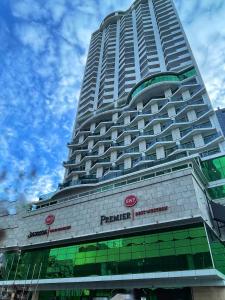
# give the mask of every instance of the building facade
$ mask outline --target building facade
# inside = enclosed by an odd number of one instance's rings
[[[0,221],[7,237],[0,243],[0,248],[3,254],[0,286],[3,299],[52,299],[123,299],[128,298],[156,300],[180,300],[225,299],[225,233],[223,225],[225,221],[224,203],[225,197],[225,143],[221,128],[209,98],[172,0],[136,0],[126,12],[118,11],[107,16],[92,36],[84,76],[72,139],[69,144],[69,158],[64,164],[66,172],[63,182],[55,192],[41,197],[39,203],[26,209],[22,208],[13,216],[0,216]]]
[[[225,108],[219,108],[216,110],[216,114],[220,124],[222,130],[224,135],[225,135]]]

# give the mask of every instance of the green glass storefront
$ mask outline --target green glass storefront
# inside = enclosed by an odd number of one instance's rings
[[[6,267],[3,273],[4,279],[60,278],[73,277],[111,275],[137,273],[156,272],[213,268],[205,231],[203,224],[196,227],[180,229],[128,237],[107,240],[56,248],[51,248],[28,251],[23,251],[19,254],[14,252],[5,254],[5,262]]]
[[[203,172],[209,182],[225,179],[225,156],[222,156],[217,158],[204,161],[201,163]],[[221,185],[216,187],[211,188],[207,189],[210,196],[212,200],[216,199],[225,198],[225,185]]]
[[[15,252],[9,252],[5,254],[5,268],[2,273],[2,279],[6,280],[23,279],[40,279],[91,276],[111,275],[154,272],[185,270],[210,269],[215,268],[225,274],[225,247],[209,228],[205,228],[203,224],[196,224],[193,226],[185,227],[143,234],[97,241],[89,243],[85,243],[62,247],[41,249],[29,251]],[[86,289],[82,290],[78,290],[50,291],[40,292],[39,299],[43,300],[48,299],[67,300],[90,299],[98,297],[110,298],[117,293],[128,293],[131,291],[121,290],[90,290]],[[172,289],[152,289],[148,288],[138,290],[146,300],[172,300],[177,299],[178,295],[183,300],[191,300],[191,292],[190,288]]]
[[[114,296],[118,294],[129,294],[132,292],[129,290],[120,289],[106,290],[89,290],[86,289],[82,290],[77,290],[57,291],[41,292],[38,297],[42,300],[79,300],[77,299],[89,300],[94,298],[99,299],[110,299]],[[146,289],[141,289],[133,291],[135,295],[135,299],[158,300],[172,300],[176,299],[183,300],[192,300],[191,292],[191,288],[171,289],[152,289],[144,288]]]

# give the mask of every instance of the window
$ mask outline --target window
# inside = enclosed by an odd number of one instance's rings
[[[205,231],[203,226],[200,224],[195,227],[189,227],[177,229],[137,235],[119,238],[110,238],[107,240],[99,240],[94,242],[79,244],[57,248],[51,248],[26,251],[22,251],[19,259],[19,253],[6,253],[5,258],[8,263],[5,271],[3,277],[8,276],[12,281],[16,276],[16,279],[47,278],[66,278],[71,277],[94,276],[113,275],[134,273],[157,272],[166,272],[180,270],[188,270],[212,268],[212,263]],[[223,260],[225,251],[223,249]]]

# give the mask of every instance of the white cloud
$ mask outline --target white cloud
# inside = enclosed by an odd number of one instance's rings
[[[64,174],[64,171],[63,167],[59,167],[54,171],[50,173],[52,174],[45,174],[41,176],[34,180],[33,181],[28,188],[26,192],[27,196],[27,201],[31,202],[36,201],[37,201],[40,195],[49,193],[55,191],[57,188],[55,180],[56,178],[59,179],[59,182],[62,182]]]
[[[46,1],[45,4],[45,8],[49,11],[50,15],[55,23],[59,23],[62,19],[63,17],[67,12],[66,1],[64,0],[54,0],[54,3],[51,2],[53,1]]]
[[[37,199],[39,194],[53,191],[56,187],[58,182],[62,181],[64,170],[60,163],[67,155],[66,140],[71,135],[72,125],[79,94],[91,33],[97,29],[101,21],[110,13],[116,10],[126,10],[132,4],[132,0],[117,1],[113,0],[96,1],[92,0],[45,0],[42,5],[40,0],[32,0],[32,6],[30,0],[10,0],[15,24],[15,31],[16,35],[23,46],[18,61],[13,57],[7,66],[9,72],[5,72],[5,81],[8,87],[4,103],[0,103],[1,115],[0,122],[4,122],[11,117],[15,124],[10,123],[11,128],[4,127],[4,137],[0,136],[0,151],[5,160],[9,160],[13,167],[3,188],[12,185],[15,181],[15,175],[21,169],[29,170],[33,159],[29,154],[33,153],[36,157],[36,161],[41,170],[35,178],[22,181],[18,188],[20,194],[31,200]],[[225,35],[224,17],[225,13],[225,0],[206,0],[202,1],[194,0],[175,0],[188,37],[210,95],[215,106],[224,105],[225,93],[224,89],[225,83],[225,49],[224,45]],[[20,129],[17,125],[22,121],[17,117],[22,115],[26,116],[33,115],[32,128],[37,130],[30,140],[25,136],[16,135]],[[24,151],[24,159],[18,158],[11,148],[12,139],[18,141]],[[17,62],[17,70],[12,69]],[[41,86],[36,86],[36,82],[41,82]],[[15,72],[21,70],[20,76]],[[9,28],[2,28],[9,32]],[[32,76],[35,76],[35,83]]]
[[[36,54],[44,50],[46,46],[46,43],[49,37],[49,34],[45,26],[39,24],[31,23],[29,24],[17,25],[16,29],[16,33],[21,42],[25,45],[23,46],[29,46]]]
[[[216,1],[210,0],[199,1],[193,0],[194,1],[176,0],[177,7],[186,32],[192,49],[207,88],[209,95],[214,107],[225,105],[225,94],[224,90],[225,78],[225,49],[224,45],[225,37],[225,23],[224,19],[225,13],[225,2],[221,0]]]
[[[10,1],[11,5],[12,12],[14,16],[19,18],[26,19],[38,20],[41,18],[46,17],[47,12],[46,11],[41,5],[40,2],[36,1],[37,0],[32,0],[32,2],[29,0],[17,0],[15,1]]]

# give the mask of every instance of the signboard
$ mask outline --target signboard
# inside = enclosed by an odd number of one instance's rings
[[[124,205],[127,207],[132,207],[136,205],[138,201],[138,198],[134,195],[129,195],[125,198],[124,203]]]
[[[48,229],[41,230],[37,231],[31,232],[28,234],[27,238],[31,238],[33,237],[40,236],[44,235],[49,236],[50,233],[53,233],[62,231],[71,229],[71,225],[57,228],[51,228],[50,225],[54,223],[55,219],[55,216],[53,215],[48,215],[45,219],[45,224],[49,226]]]
[[[55,217],[54,215],[48,215],[45,220],[45,224],[48,225],[50,225],[54,223]]]
[[[133,207],[137,204],[138,200],[137,196],[133,195],[128,195],[124,200],[124,205],[127,207],[132,208],[130,212],[121,213],[114,215],[107,216],[105,215],[101,215],[100,220],[100,225],[119,221],[123,221],[128,220],[128,219],[133,220],[137,217],[142,216],[147,214],[151,214],[156,213],[163,212],[168,210],[168,206],[157,207],[139,210],[137,212]]]

